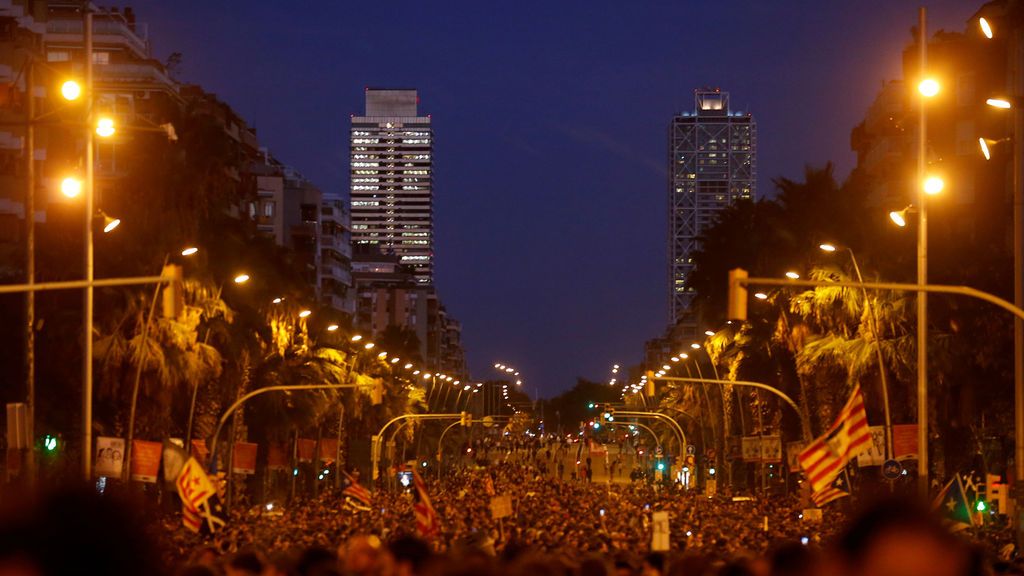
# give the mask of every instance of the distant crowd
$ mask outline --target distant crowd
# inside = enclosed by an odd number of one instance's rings
[[[740,500],[640,482],[611,484],[562,479],[541,470],[555,460],[542,450],[525,450],[525,456],[451,471],[441,480],[427,480],[427,489],[440,522],[440,532],[427,538],[417,533],[412,490],[377,490],[369,507],[333,491],[286,505],[248,507],[233,514],[225,527],[214,534],[196,534],[182,528],[180,513],[155,522],[121,506],[110,509],[117,499],[68,494],[22,510],[0,525],[0,575],[70,573],[220,575],[347,575],[370,576],[452,575],[709,576],[916,575],[1023,574],[1009,525],[997,517],[984,527],[952,533],[932,512],[904,500],[887,500],[852,511],[850,498],[829,504],[820,523],[803,518],[801,503],[793,496],[754,497]],[[652,550],[653,512],[669,513],[667,549]],[[493,495],[510,495],[512,513],[496,520],[490,507]],[[61,566],[77,566],[81,571],[61,571]]]

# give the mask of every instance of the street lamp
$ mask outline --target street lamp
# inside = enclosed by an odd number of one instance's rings
[[[61,191],[63,195],[69,198],[74,198],[80,195],[83,189],[81,180],[73,177],[67,177],[62,180],[61,185]]]
[[[250,279],[249,275],[245,273],[237,274],[233,281],[237,284],[242,284],[246,282]]]
[[[889,402],[887,375],[881,344],[881,339],[875,306],[869,298],[867,289],[863,287],[864,280],[853,250],[848,247],[844,247],[850,257],[858,282],[862,284],[862,296],[868,312],[869,326],[873,334],[875,342],[875,350],[882,390],[885,425],[885,450],[887,459],[893,456],[891,431],[892,433],[891,416]],[[899,226],[905,226],[905,214],[909,207],[899,212],[890,212],[890,218]],[[836,247],[832,246],[831,252],[835,252]]]
[[[800,278],[800,274],[794,271],[787,271],[785,274],[786,277],[790,279],[796,280]],[[714,334],[713,333],[709,335],[709,336]]]
[[[922,187],[924,192],[929,195],[935,195],[940,193],[944,188],[944,182],[942,178],[937,176],[929,176],[923,180]]]
[[[940,84],[934,79],[930,78],[926,78],[921,80],[918,86],[918,90],[921,95],[927,98],[935,97],[940,92]]]
[[[300,311],[298,315],[300,319],[301,318],[306,318],[310,316],[312,312],[308,309],[303,309],[305,310]]]
[[[102,117],[97,122],[95,131],[97,135],[103,138],[108,138],[113,136],[116,132],[113,119],[108,117]]]
[[[101,221],[103,225],[103,232],[108,233],[114,230],[120,225],[121,221],[120,219],[109,216],[101,210],[98,213],[98,217]]]
[[[187,247],[181,251],[181,255],[184,256],[190,256],[197,253],[200,250],[196,247]]]
[[[986,104],[993,107],[1003,109],[1008,109],[1012,108],[1012,104],[1008,99],[1000,98],[990,98],[986,100]]]
[[[82,89],[79,83],[74,80],[66,80],[61,86],[61,94],[64,99],[68,101],[75,101],[82,95]]]
[[[994,35],[991,25],[985,17],[979,17],[979,25],[983,33],[988,39],[992,39]]]

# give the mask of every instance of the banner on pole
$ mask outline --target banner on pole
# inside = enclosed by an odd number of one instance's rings
[[[795,472],[799,471],[799,466],[798,455],[803,450],[806,445],[804,442],[799,441],[795,442],[790,442],[786,444],[786,461],[790,472]]]
[[[320,441],[319,459],[324,462],[329,463],[334,462],[338,455],[339,442],[336,438],[325,438]]]
[[[898,460],[917,459],[918,449],[918,442],[917,438],[918,430],[917,424],[899,424],[893,426],[893,443],[894,457]]]
[[[123,470],[123,462],[125,447],[125,440],[121,438],[107,437],[99,436],[96,441],[96,460],[94,470],[94,474],[97,476],[120,478]]]
[[[234,443],[234,454],[232,472],[242,474],[255,474],[258,446],[256,443],[238,442]]]
[[[659,511],[652,514],[652,537],[651,552],[670,551],[670,534],[669,513],[666,511]]]
[[[498,519],[510,516],[512,515],[512,501],[510,495],[503,495],[491,498],[490,507],[491,509],[492,519]]]
[[[298,460],[301,462],[312,462],[316,444],[316,440],[304,438],[298,438],[297,443]]]
[[[290,459],[285,446],[279,443],[277,444],[271,444],[268,453],[268,468],[272,470],[286,470],[290,469]]]
[[[885,426],[869,426],[869,430],[871,437],[871,442],[867,450],[857,456],[857,462],[859,467],[880,466],[885,462]]]
[[[163,449],[163,443],[132,439],[132,452],[130,476],[131,480],[149,483],[155,483],[158,475]]]

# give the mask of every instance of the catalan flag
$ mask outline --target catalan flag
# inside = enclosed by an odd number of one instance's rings
[[[430,539],[436,536],[440,530],[440,525],[438,515],[433,507],[426,489],[426,485],[420,476],[417,471],[413,470],[413,480],[415,489],[414,494],[414,502],[413,507],[417,530],[423,538]]]
[[[824,435],[816,439],[798,455],[798,461],[812,487],[812,492],[821,492],[828,488],[840,472],[852,459],[870,447],[872,442],[867,420],[862,393],[858,384],[854,389],[849,399]]]
[[[200,532],[203,525],[203,519],[209,515],[209,510],[204,506],[210,498],[216,496],[216,488],[195,457],[190,457],[183,466],[176,482],[178,493],[182,501],[183,523],[185,527],[194,532]]]
[[[364,487],[360,485],[357,479],[347,472],[342,473],[347,484],[341,493],[345,496],[353,498],[362,504],[368,507],[372,505],[372,495],[370,491]]]
[[[841,472],[833,481],[830,486],[821,491],[812,491],[811,498],[816,507],[823,507],[824,505],[837,499],[850,496],[850,491],[849,478],[845,466]]]

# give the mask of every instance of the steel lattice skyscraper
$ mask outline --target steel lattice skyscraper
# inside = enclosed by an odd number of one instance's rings
[[[696,335],[697,321],[690,309],[694,293],[686,284],[693,269],[693,256],[699,245],[698,239],[716,219],[717,213],[739,199],[754,199],[756,195],[756,123],[749,113],[730,111],[729,94],[716,89],[695,90],[695,107],[693,113],[685,112],[674,117],[669,128],[669,235],[670,321],[673,325],[682,321],[683,336]]]

